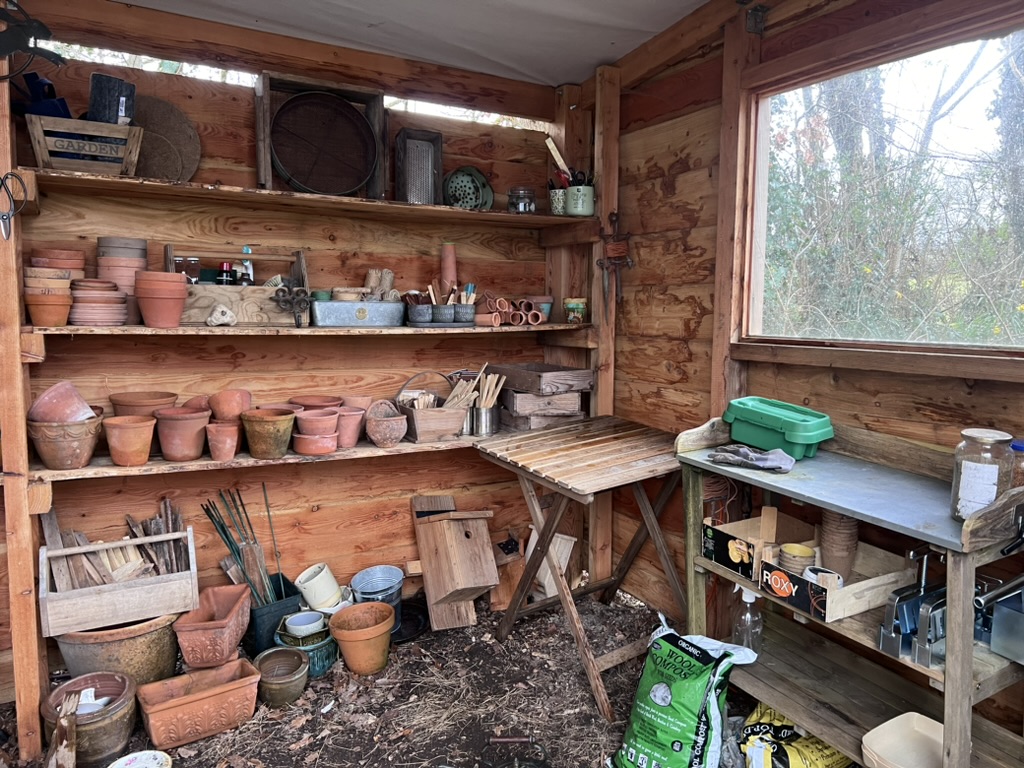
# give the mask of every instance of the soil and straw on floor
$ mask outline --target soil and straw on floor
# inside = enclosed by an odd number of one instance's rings
[[[643,657],[602,673],[617,719],[611,724],[600,716],[562,611],[554,609],[520,619],[504,644],[495,639],[501,614],[490,614],[483,599],[477,601],[477,626],[425,634],[413,642],[393,647],[387,669],[371,678],[350,676],[340,661],[326,676],[310,682],[301,698],[288,708],[270,709],[260,703],[252,720],[237,729],[169,751],[176,765],[191,768],[310,768],[390,766],[403,768],[497,766],[542,758],[540,750],[527,744],[487,746],[490,736],[531,736],[545,751],[550,768],[597,768],[619,746],[632,703]],[[657,614],[622,593],[608,606],[587,598],[579,603],[580,615],[596,656],[650,634],[657,624]],[[13,705],[0,709],[0,726],[11,738],[1,747],[10,765],[18,764]],[[151,748],[140,721],[128,751]]]

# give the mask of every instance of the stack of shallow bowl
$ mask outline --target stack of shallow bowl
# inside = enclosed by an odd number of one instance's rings
[[[95,280],[74,280],[71,284],[71,296],[73,300],[69,316],[70,324],[77,326],[115,326],[124,325],[128,316],[126,301],[127,295],[124,291],[117,290],[117,284],[111,281]]]
[[[128,312],[127,324],[136,325],[140,323],[140,317],[135,298],[136,273],[147,268],[148,242],[144,239],[116,237],[98,237],[97,242],[97,278],[115,282],[120,290],[127,294],[126,305]]]
[[[144,323],[147,327],[166,328],[179,327],[187,296],[186,277],[183,273],[151,272],[139,272],[136,279],[135,294]]]
[[[31,267],[24,269],[24,301],[27,307],[31,321],[34,326],[60,327],[67,324],[69,312],[72,304],[70,271],[65,269]]]
[[[78,279],[86,277],[85,272],[85,252],[76,250],[38,249],[33,250],[30,262],[32,267],[65,270],[70,270],[70,279]]]

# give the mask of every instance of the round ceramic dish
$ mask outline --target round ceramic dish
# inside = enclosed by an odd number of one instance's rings
[[[326,624],[323,614],[318,611],[302,611],[286,618],[285,623],[286,630],[295,637],[306,637],[322,630]]]

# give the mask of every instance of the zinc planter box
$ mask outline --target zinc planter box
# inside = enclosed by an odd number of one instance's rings
[[[255,709],[260,672],[246,659],[239,659],[216,668],[200,670],[140,686],[137,693],[147,734],[157,749],[173,748],[232,729],[252,718]]]

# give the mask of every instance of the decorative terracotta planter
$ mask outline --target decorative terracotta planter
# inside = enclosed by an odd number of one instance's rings
[[[323,435],[334,434],[337,430],[339,416],[338,412],[332,409],[319,409],[311,410],[307,409],[296,414],[296,424],[299,432],[304,435]]]
[[[337,449],[352,449],[357,443],[360,436],[366,409],[347,406],[341,406],[335,409],[338,413],[338,432]]]
[[[215,419],[225,421],[238,420],[242,412],[252,409],[252,396],[250,391],[243,389],[226,389],[209,396],[209,405],[213,412]]]
[[[75,676],[103,670],[124,673],[141,685],[168,677],[174,673],[178,655],[178,644],[171,625],[178,616],[174,614],[111,628],[71,632],[55,637],[68,671]]]
[[[105,768],[110,762],[124,753],[135,725],[136,713],[136,684],[130,677],[121,673],[102,671],[73,678],[59,686],[48,694],[40,708],[45,724],[44,728],[48,740],[52,737],[64,698],[71,693],[80,693],[87,689],[94,689],[96,699],[110,697],[111,701],[94,712],[86,713],[81,711],[81,704],[76,719],[76,765],[82,768]]]
[[[211,410],[183,408],[159,408],[155,413],[162,456],[166,461],[191,461],[202,457],[206,439],[206,427],[211,416]]]
[[[179,327],[186,300],[185,296],[169,298],[137,295],[138,304],[144,324],[148,327],[159,328],[174,328]]]
[[[159,749],[177,747],[234,728],[252,718],[255,710],[259,672],[247,660],[239,659],[215,668],[197,670],[187,674],[140,686],[137,693],[146,730],[154,746]]]
[[[238,422],[216,423],[209,423],[206,427],[207,440],[211,457],[214,461],[225,462],[232,461],[238,450],[242,432],[242,423]]]
[[[102,428],[102,418],[94,415],[92,419],[80,422],[54,423],[29,421],[27,426],[29,436],[38,455],[46,468],[55,470],[83,468],[89,464],[97,446]]]
[[[90,405],[85,400],[71,381],[62,380],[47,389],[36,398],[29,409],[27,416],[30,421],[53,423],[60,423],[91,420],[95,415]]]
[[[293,648],[276,647],[263,651],[252,662],[261,675],[258,687],[259,698],[271,707],[285,706],[295,701],[301,694],[305,687],[309,672],[309,657],[304,651]]]
[[[286,409],[258,408],[243,412],[241,416],[251,457],[258,459],[273,459],[282,458],[287,452],[295,419],[295,413]]]
[[[119,466],[139,466],[148,462],[156,421],[154,416],[111,416],[102,422],[112,461]]]
[[[321,409],[341,406],[343,403],[343,398],[335,395],[299,395],[289,399],[289,403],[302,406],[307,409]]]
[[[174,622],[173,626],[185,663],[192,668],[204,668],[218,666],[237,657],[238,645],[249,623],[250,588],[245,584],[209,587],[200,592],[198,608],[182,615]]]
[[[341,610],[332,617],[329,624],[332,635],[338,643],[346,665],[352,673],[360,675],[370,675],[383,670],[387,664],[392,629],[395,619],[394,609],[386,603],[376,602],[354,604]]]
[[[368,418],[366,425],[367,436],[377,446],[381,448],[390,448],[396,446],[404,437],[408,428],[406,415],[378,418]]]

